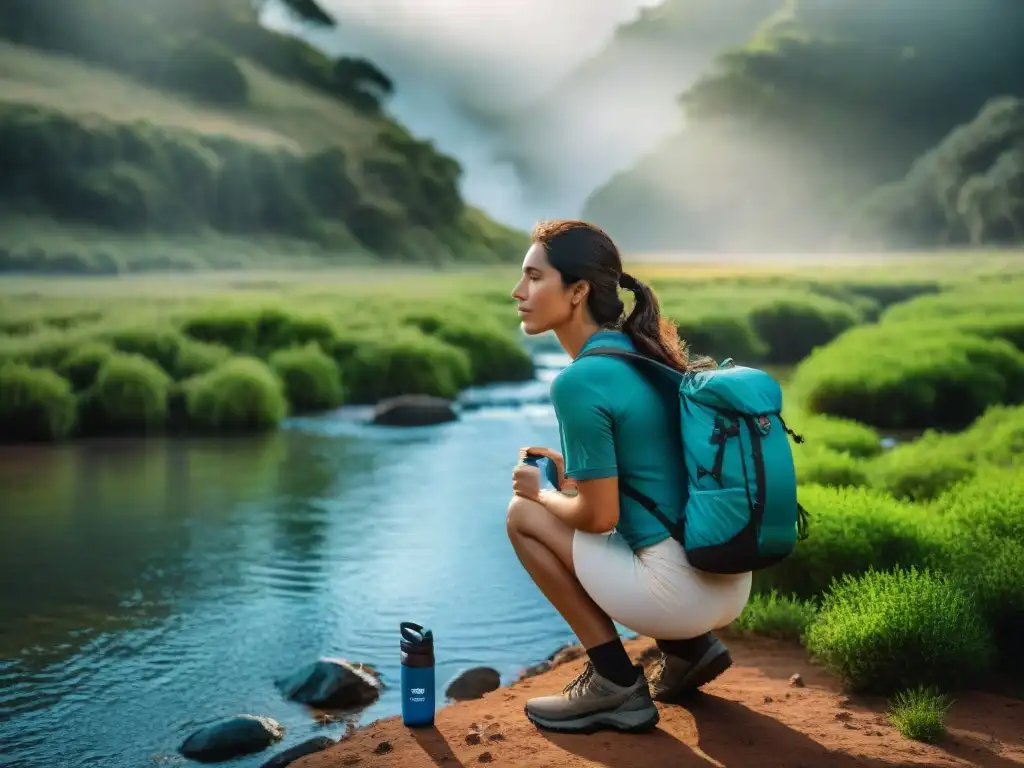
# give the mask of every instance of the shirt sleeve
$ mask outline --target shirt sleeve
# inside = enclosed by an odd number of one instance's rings
[[[579,481],[617,476],[618,472],[613,432],[612,413],[604,395],[596,385],[595,377],[580,375],[583,371],[566,369],[552,383],[551,398],[559,424],[561,435],[566,477]]]

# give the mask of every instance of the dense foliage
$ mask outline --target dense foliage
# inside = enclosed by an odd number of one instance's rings
[[[407,131],[384,112],[381,100],[392,91],[392,82],[367,60],[331,59],[303,41],[262,27],[257,7],[247,0],[83,0],[70,5],[56,0],[12,0],[0,6],[0,37],[18,45],[2,44],[1,56],[36,73],[0,103],[0,207],[5,223],[39,219],[36,230],[65,226],[91,228],[90,234],[57,254],[35,245],[41,236],[0,238],[0,272],[113,274],[142,265],[162,270],[204,266],[203,259],[171,259],[145,237],[160,234],[162,241],[213,234],[269,242],[275,237],[302,244],[320,258],[371,257],[435,264],[451,261],[499,261],[522,257],[526,236],[493,221],[463,201],[459,187],[462,171],[458,162]],[[58,96],[40,97],[67,64],[54,54],[66,56],[94,75],[81,86],[91,92],[87,108],[65,105]],[[133,235],[142,254],[125,260],[103,245],[104,234]],[[138,81],[145,108],[128,118],[118,95],[127,85],[118,75]],[[313,22],[320,18],[315,2],[292,3]],[[193,119],[182,119],[180,109],[195,113]],[[31,56],[46,51],[42,64]],[[320,122],[336,130],[315,129]]]

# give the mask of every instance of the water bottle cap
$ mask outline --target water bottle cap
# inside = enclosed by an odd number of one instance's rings
[[[400,630],[402,637],[402,646],[431,646],[433,640],[432,631],[412,622],[402,622],[400,626]]]

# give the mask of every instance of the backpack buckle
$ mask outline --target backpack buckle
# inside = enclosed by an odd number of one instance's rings
[[[769,416],[765,415],[760,415],[756,417],[755,422],[762,436],[766,436],[769,434],[772,425]]]

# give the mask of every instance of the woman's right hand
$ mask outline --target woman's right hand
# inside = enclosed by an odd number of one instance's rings
[[[558,483],[558,488],[563,491],[576,489],[576,485],[574,481],[565,479],[565,465],[564,458],[561,453],[552,449],[545,447],[536,446],[521,449],[519,458],[523,459],[527,454],[545,457],[554,463],[557,471]]]

